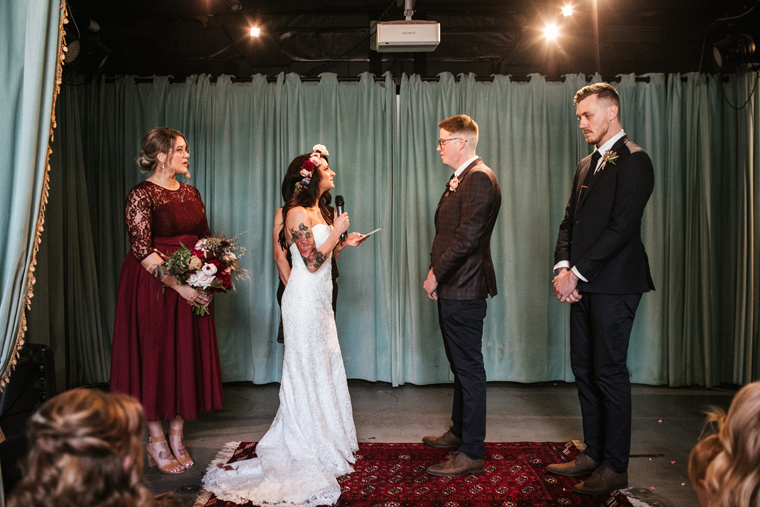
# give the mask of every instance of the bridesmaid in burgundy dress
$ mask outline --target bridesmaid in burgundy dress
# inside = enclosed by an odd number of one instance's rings
[[[209,315],[196,317],[192,307],[210,303],[211,295],[184,285],[177,285],[175,277],[156,269],[163,261],[158,252],[169,255],[179,249],[181,243],[192,249],[198,239],[210,235],[205,209],[198,190],[176,180],[176,174],[189,176],[189,153],[186,139],[180,132],[166,128],[155,128],[142,139],[142,150],[137,159],[140,169],[152,175],[131,190],[125,203],[125,219],[131,245],[121,269],[114,328],[111,370],[111,390],[129,394],[141,401],[147,417],[150,436],[146,449],[151,464],[155,463],[162,472],[170,474],[182,473],[194,464],[183,444],[183,421],[197,419],[197,413],[222,408],[222,395],[220,365],[212,306]],[[169,420],[169,445],[163,430],[163,420]]]

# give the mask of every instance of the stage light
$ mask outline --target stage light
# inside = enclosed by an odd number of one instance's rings
[[[261,29],[258,27],[251,27],[250,34],[251,37],[260,37]]]
[[[569,4],[565,4],[562,8],[562,12],[563,16],[568,17],[573,15],[573,6]]]
[[[713,64],[720,70],[731,70],[745,63],[758,63],[758,56],[753,38],[745,33],[740,35],[732,35],[712,45]]]
[[[557,25],[555,24],[549,24],[545,26],[544,31],[544,36],[549,40],[554,40],[558,37],[559,33],[559,29]]]

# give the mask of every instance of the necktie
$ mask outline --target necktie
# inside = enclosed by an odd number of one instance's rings
[[[583,186],[587,188],[588,187],[595,172],[596,167],[600,158],[601,158],[601,154],[599,150],[596,150],[592,155],[590,165],[585,178]]]

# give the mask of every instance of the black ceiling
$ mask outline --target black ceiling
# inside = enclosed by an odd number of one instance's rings
[[[607,79],[621,73],[709,71],[710,44],[728,35],[755,30],[760,22],[758,0],[575,0],[575,14],[567,19],[559,12],[564,0],[417,0],[413,20],[434,20],[441,24],[441,43],[435,51],[427,53],[378,53],[369,49],[370,22],[404,19],[403,0],[83,0],[67,0],[73,21],[67,25],[67,42],[79,39],[80,51],[75,59],[76,42],[67,68],[83,74],[131,75],[170,75],[179,78],[192,74],[231,75],[244,79],[258,73],[272,75],[291,71],[307,77],[333,71],[341,77],[354,77],[366,70],[379,75],[387,71],[433,77],[442,72],[473,72],[481,78],[500,73],[520,77],[536,72],[552,78],[568,73],[591,74],[598,70]],[[559,20],[561,33],[557,42],[547,42],[540,31],[546,22]],[[253,24],[262,27],[261,38],[252,38],[248,34]],[[593,5],[597,3],[598,47],[594,20]],[[96,32],[88,28],[92,19],[100,26]]]

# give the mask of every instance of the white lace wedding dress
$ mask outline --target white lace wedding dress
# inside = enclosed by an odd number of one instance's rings
[[[308,271],[296,246],[291,244],[293,266],[282,300],[282,310],[285,340],[283,370],[279,395],[280,405],[272,425],[256,447],[257,458],[232,463],[233,470],[212,467],[203,478],[204,487],[222,500],[243,504],[249,500],[255,505],[278,506],[314,506],[336,503],[341,493],[336,478],[353,471],[354,454],[358,449],[350,397],[331,304],[332,298],[331,263],[329,257],[314,274]],[[317,247],[330,235],[330,227],[319,223],[312,230]]]

